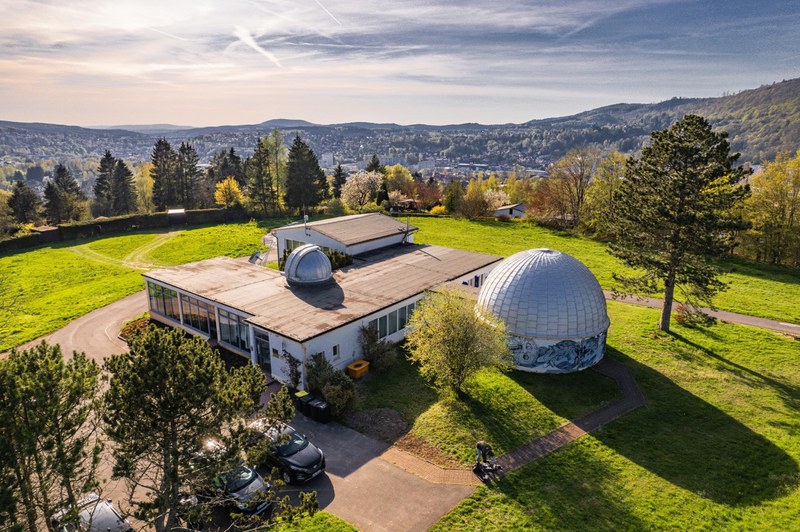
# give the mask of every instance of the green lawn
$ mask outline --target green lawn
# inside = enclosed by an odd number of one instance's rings
[[[249,254],[256,249],[263,249],[259,240],[269,229],[287,223],[288,219],[277,219],[262,224],[250,223],[226,224],[209,227],[190,228],[173,234],[167,231],[152,231],[97,238],[84,241],[60,243],[0,256],[0,277],[7,281],[15,302],[13,310],[0,318],[0,352],[56,330],[75,318],[143,289],[142,271],[148,268],[178,264],[223,255],[235,257]]]
[[[495,487],[482,487],[442,519],[436,529],[497,530],[501,529],[612,530],[687,529],[796,530],[800,519],[800,356],[800,342],[778,334],[744,326],[722,324],[703,331],[676,326],[671,336],[656,332],[654,325],[659,311],[616,303],[610,303],[611,325],[608,356],[631,366],[650,406],[636,411],[501,480]]]
[[[580,416],[615,398],[617,391],[613,382],[593,372],[556,376],[537,375],[515,371],[507,374],[494,370],[483,370],[468,382],[465,400],[440,399],[418,374],[417,368],[404,359],[397,369],[383,376],[374,376],[364,384],[363,409],[387,407],[397,409],[412,426],[411,433],[465,463],[474,460],[474,443],[481,439],[488,441],[498,453],[504,453],[556,428],[571,418]]]
[[[415,242],[440,245],[505,256],[530,248],[546,247],[565,252],[582,261],[595,275],[603,288],[609,289],[613,286],[612,272],[622,273],[630,271],[619,261],[607,253],[605,244],[565,232],[538,227],[525,223],[489,222],[476,222],[444,218],[412,217],[410,222],[421,229],[415,237]],[[715,304],[721,309],[788,322],[800,323],[800,269],[752,263],[742,260],[735,259],[722,262],[723,281],[730,283],[730,288],[716,298]]]

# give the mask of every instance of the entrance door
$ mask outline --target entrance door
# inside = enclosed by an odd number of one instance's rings
[[[257,363],[264,373],[271,377],[270,354],[270,347],[268,334],[256,331],[255,334],[255,343]]]

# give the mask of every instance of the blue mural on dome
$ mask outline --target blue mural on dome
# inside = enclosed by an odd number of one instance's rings
[[[544,373],[565,373],[583,370],[597,363],[603,356],[605,348],[606,333],[601,333],[600,335],[579,340],[563,340],[551,345],[538,345],[536,340],[518,337],[513,335],[509,337],[509,346],[514,357],[514,364],[517,369],[528,371]]]

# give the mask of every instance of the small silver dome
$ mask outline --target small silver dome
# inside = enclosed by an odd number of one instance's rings
[[[517,253],[505,259],[487,276],[478,298],[478,308],[485,308],[504,321],[508,334],[530,338],[556,340],[563,339],[581,339],[595,336],[605,332],[610,325],[604,295],[596,278],[580,261],[566,254],[548,249],[532,249]]]
[[[287,281],[290,286],[310,286],[323,284],[332,280],[332,270],[330,261],[318,245],[306,244],[295,249],[288,257],[284,268]]]

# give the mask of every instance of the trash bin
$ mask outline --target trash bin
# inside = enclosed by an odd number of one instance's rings
[[[322,423],[328,423],[332,417],[330,404],[323,400],[319,399],[314,399],[308,403],[310,411],[310,417],[315,421]]]
[[[296,407],[302,414],[311,417],[310,403],[316,398],[304,391],[295,393],[296,403]]]
[[[347,370],[352,379],[359,379],[362,375],[368,371],[369,366],[369,362],[362,359],[355,361],[347,366]]]

